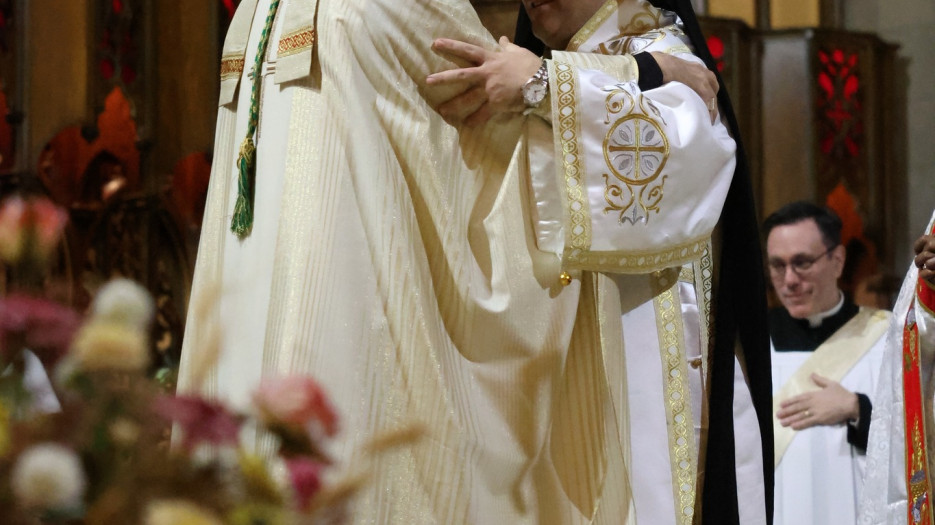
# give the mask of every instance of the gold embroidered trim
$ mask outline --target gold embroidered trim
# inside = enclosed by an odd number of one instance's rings
[[[245,62],[245,58],[242,56],[236,55],[222,58],[220,66],[220,76],[221,80],[227,80],[227,79],[239,77],[243,71]]]
[[[566,49],[569,51],[575,51],[596,32],[596,31],[611,15],[617,12],[619,0],[607,0],[605,3],[585,25],[573,36]]]
[[[632,15],[631,19],[628,23],[621,31],[621,35],[636,35],[647,32],[648,30],[659,27],[662,15],[661,11],[656,8],[647,2],[643,2],[640,11]]]
[[[710,238],[706,244],[701,258],[693,264],[696,268],[695,275],[695,283],[701,323],[701,335],[705,339],[701,347],[705,366],[703,370],[706,378],[707,366],[707,356],[711,350],[709,346],[713,339],[713,315],[711,306],[713,294],[713,260],[711,254],[713,249]]]
[[[672,477],[672,487],[675,504],[675,514],[677,523],[691,525],[694,512],[695,488],[697,469],[694,435],[694,421],[691,409],[687,365],[685,361],[683,326],[676,284],[653,300],[656,313],[659,346],[661,354],[669,445],[669,454]]]
[[[681,271],[679,267],[673,267],[653,272],[649,275],[650,281],[650,285],[654,297],[657,296],[670,289],[680,280],[680,275]]]
[[[281,37],[278,44],[277,57],[283,57],[299,53],[314,46],[317,40],[317,34],[314,28],[307,28]]]
[[[679,274],[679,281],[689,283],[694,283],[694,269],[693,265],[686,265],[681,267]]]
[[[557,94],[559,134],[565,183],[566,203],[570,225],[569,232],[570,242],[566,241],[566,254],[579,253],[590,248],[591,242],[591,224],[587,197],[584,191],[582,177],[583,172],[581,153],[578,143],[580,133],[575,96],[576,88],[575,70],[568,64],[553,61],[554,74],[557,84]]]
[[[607,204],[603,212],[619,212],[619,223],[648,223],[652,212],[659,212],[667,176],[662,173],[670,154],[668,139],[662,127],[651,116],[631,112],[616,120],[607,132],[602,145],[605,162],[610,174],[604,173],[605,186],[604,197]],[[640,104],[629,110],[642,109],[644,98],[639,95]]]
[[[668,54],[684,53],[693,54],[691,49],[689,47],[682,45],[674,46],[667,48],[664,52]]]
[[[626,273],[646,273],[687,263],[698,258],[703,254],[708,242],[708,237],[701,239],[687,242],[680,245],[657,251],[637,252],[625,252],[621,251],[592,253],[582,250],[565,250],[565,268],[598,271],[604,271]]]

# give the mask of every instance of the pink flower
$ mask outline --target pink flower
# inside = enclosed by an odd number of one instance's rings
[[[197,445],[204,442],[215,445],[236,444],[241,424],[241,418],[227,410],[223,405],[194,396],[161,396],[154,400],[153,408],[156,413],[168,420],[179,424],[183,431],[182,446],[183,450],[190,451]]]
[[[58,243],[68,219],[66,212],[45,198],[31,201],[31,216],[35,237],[35,248],[39,257],[43,260],[47,259]]]
[[[17,262],[24,258],[29,258],[41,262],[46,261],[59,241],[67,221],[67,214],[47,199],[42,198],[25,201],[19,196],[6,199],[0,206],[0,257],[9,262]]]
[[[53,364],[66,353],[80,322],[79,316],[74,310],[62,305],[48,300],[20,294],[14,294],[0,299],[0,352],[8,360],[11,352],[21,350],[19,344],[32,351],[48,366]]]
[[[10,197],[0,205],[0,257],[8,261],[17,261],[23,254],[23,248],[26,243],[26,204],[21,197]]]
[[[317,494],[321,487],[321,472],[325,466],[319,462],[311,459],[301,458],[286,459],[286,466],[289,472],[291,484],[300,510],[307,511],[313,497]]]
[[[253,396],[253,402],[259,413],[261,419],[269,426],[281,425],[311,429],[317,427],[328,436],[334,436],[338,430],[337,416],[320,386],[313,379],[303,376],[286,376],[288,377],[264,380]]]

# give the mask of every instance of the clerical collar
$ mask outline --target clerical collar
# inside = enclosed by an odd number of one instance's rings
[[[823,320],[836,314],[840,311],[844,304],[844,294],[839,291],[840,298],[837,304],[829,310],[815,314],[806,318],[811,328],[817,328],[822,324]]]
[[[812,351],[823,343],[859,312],[859,307],[846,297],[833,308],[816,316],[820,317],[818,326],[812,326],[809,319],[796,319],[791,317],[786,309],[781,307],[772,309],[769,313],[769,330],[774,349],[778,351]]]

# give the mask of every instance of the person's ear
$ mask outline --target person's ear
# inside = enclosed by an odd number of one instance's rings
[[[844,266],[846,259],[846,250],[844,244],[840,244],[831,251],[831,257],[836,269],[836,273],[838,278],[842,275]]]

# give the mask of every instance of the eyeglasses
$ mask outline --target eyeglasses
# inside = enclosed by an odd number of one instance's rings
[[[788,267],[791,267],[793,271],[796,275],[801,276],[809,271],[818,260],[832,252],[837,246],[833,246],[820,254],[813,257],[803,256],[797,256],[787,263],[780,259],[773,259],[768,262],[768,267],[773,278],[780,278],[784,276]]]

